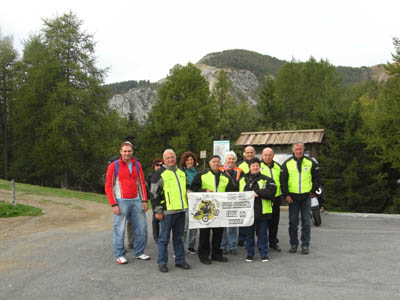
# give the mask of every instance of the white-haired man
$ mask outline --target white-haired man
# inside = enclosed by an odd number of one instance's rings
[[[304,143],[298,142],[293,144],[292,148],[293,156],[287,159],[282,165],[281,182],[280,180],[283,197],[289,204],[289,219],[290,253],[296,253],[299,244],[298,235],[299,213],[301,214],[301,223],[302,227],[301,234],[301,242],[302,254],[309,255],[309,248],[311,232],[310,214],[311,212],[311,194],[315,194],[320,185],[319,172],[319,167],[317,163],[314,159],[304,156]]]
[[[177,167],[176,162],[176,153],[171,149],[166,149],[163,154],[163,166],[158,169],[152,177],[151,184],[151,192],[153,196],[152,204],[154,208],[155,216],[160,222],[160,231],[158,241],[158,260],[159,270],[164,273],[168,272],[168,245],[171,231],[173,236],[173,245],[175,257],[175,263],[176,267],[184,269],[190,269],[190,265],[185,260],[185,252],[182,238],[183,238],[185,223],[185,213],[188,208],[186,189],[186,176],[185,172]]]

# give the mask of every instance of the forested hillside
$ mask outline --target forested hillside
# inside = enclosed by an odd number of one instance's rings
[[[155,84],[150,83],[150,81],[142,80],[140,81],[131,80],[127,81],[119,82],[103,85],[109,92],[110,96],[112,96],[116,94],[122,94],[130,90],[130,89],[142,87],[147,87]]]
[[[197,154],[203,149],[212,154],[212,141],[223,139],[235,142],[242,131],[305,129],[325,128],[325,139],[319,159],[328,209],[363,212],[378,212],[400,213],[400,185],[396,183],[400,177],[400,39],[394,38],[393,63],[371,68],[335,67],[326,60],[291,61],[287,62],[245,50],[231,50],[208,55],[200,61],[204,69],[200,70],[199,64],[175,65],[165,79],[159,82],[156,90],[148,89],[152,84],[145,81],[131,81],[104,86],[105,71],[95,65],[95,44],[92,36],[81,30],[82,22],[73,12],[51,19],[45,19],[41,31],[27,40],[20,57],[15,49],[11,38],[0,36],[0,105],[1,127],[0,143],[2,151],[0,162],[0,177],[35,184],[81,190],[103,191],[101,178],[108,158],[118,153],[118,145],[128,137],[135,143],[135,153],[148,173],[154,158],[160,157],[164,149],[173,148],[179,157],[184,151],[190,150]],[[152,100],[157,95],[157,100],[150,106],[143,102],[142,110],[149,109],[148,114],[140,123],[133,112],[122,116],[109,106],[110,90],[121,92],[127,89],[133,94],[143,88]],[[243,149],[233,147],[234,152],[241,153]]]
[[[212,53],[207,55],[198,62],[200,63],[220,68],[232,68],[242,70],[248,70],[252,72],[262,81],[265,75],[270,75],[277,76],[278,73],[287,61],[281,60],[267,55],[263,55],[252,51],[235,49],[237,50],[228,50],[216,53]],[[352,84],[364,82],[372,79],[378,79],[378,75],[374,78],[373,71],[370,67],[363,67],[359,68],[339,66],[336,69],[341,76],[344,84]]]

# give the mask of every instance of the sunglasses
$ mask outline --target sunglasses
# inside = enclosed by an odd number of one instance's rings
[[[156,166],[162,166],[162,163],[158,163],[156,164],[154,165]]]

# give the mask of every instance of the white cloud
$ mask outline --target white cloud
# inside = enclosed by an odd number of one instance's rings
[[[192,1],[188,0],[80,1],[73,0],[43,1],[16,0],[4,3],[0,12],[0,26],[3,35],[13,35],[16,47],[21,51],[22,47],[21,42],[31,34],[39,31],[42,26],[42,18],[53,18],[72,9],[84,23],[84,27],[89,33],[94,33],[97,46],[98,65],[102,67],[112,67],[106,82],[114,82],[128,80],[147,80],[156,81],[166,76],[171,68],[178,63],[184,65],[190,62],[196,62],[208,53],[237,48],[250,50],[287,60],[293,58],[304,61],[313,56],[317,59],[328,59],[333,65],[360,66],[369,66],[386,62],[391,60],[391,54],[394,50],[392,38],[399,37],[400,19],[397,15],[400,10],[400,2],[395,0],[367,1],[342,0],[330,1],[288,1],[250,0],[246,1],[230,0],[214,0]]]

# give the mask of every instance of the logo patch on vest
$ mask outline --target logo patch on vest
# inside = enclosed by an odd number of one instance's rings
[[[307,171],[305,172],[309,171],[309,167],[305,166],[304,169],[304,171]]]

